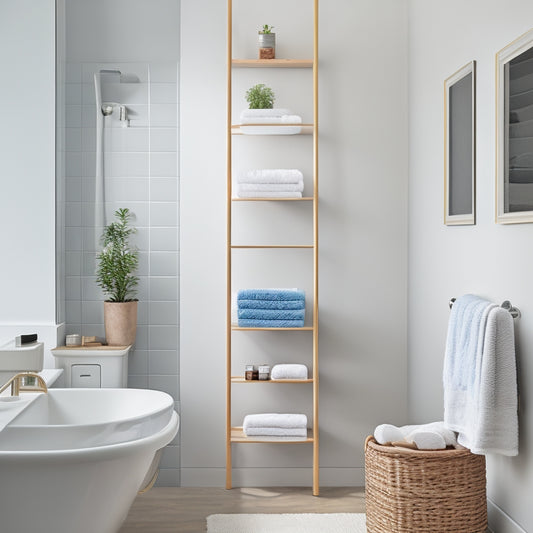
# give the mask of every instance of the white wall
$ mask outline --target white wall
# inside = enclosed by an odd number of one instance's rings
[[[380,422],[406,423],[407,191],[407,47],[406,4],[401,0],[321,2],[320,11],[320,355],[321,482],[325,485],[363,485],[363,441]],[[225,361],[226,124],[226,5],[220,0],[182,1],[180,224],[180,319],[182,434],[182,485],[224,485]],[[306,24],[312,0],[288,4],[278,0],[259,4],[258,14],[248,12],[243,20],[235,10],[238,52],[253,57],[257,28],[266,22],[277,27],[277,57],[289,57],[293,48],[295,57],[309,57],[310,29]],[[235,483],[250,485],[310,485],[310,448],[234,445]],[[309,93],[298,90],[300,80],[310,81],[309,73],[262,73],[236,73],[236,89],[266,80],[279,90],[279,103],[309,118]],[[311,357],[307,341],[277,333],[238,340],[245,352],[242,361],[263,362],[260,358]],[[254,387],[256,392],[237,390],[233,423],[237,425],[247,406],[264,410],[306,410],[311,395],[285,388],[274,398]],[[266,160],[258,145],[272,151],[277,162],[294,165],[293,151],[305,159],[307,138],[281,140],[239,139],[233,143],[247,158],[256,157],[266,166]],[[276,269],[254,267],[255,283],[270,283],[273,278],[306,283],[299,271],[306,261],[279,254],[265,261]],[[238,215],[240,224],[250,226],[260,217],[292,216],[282,205],[241,208]],[[297,230],[305,237],[306,206],[295,212]],[[303,23],[292,33],[292,17]],[[245,104],[237,95],[234,106]],[[272,348],[266,351],[263,344],[272,342]],[[240,362],[233,370],[243,372]]]
[[[488,457],[488,489],[492,528],[499,533],[533,531],[533,515],[529,497],[533,486],[533,427],[531,410],[527,408],[529,396],[527,384],[533,381],[532,351],[533,347],[533,306],[529,296],[533,288],[531,273],[533,225],[502,225],[494,224],[495,186],[495,53],[531,27],[533,5],[529,0],[491,1],[481,0],[463,1],[411,0],[409,7],[409,101],[409,144],[409,402],[410,417],[415,423],[442,418],[442,393],[441,376],[450,298],[470,291],[497,302],[509,299],[523,312],[522,318],[516,322],[517,349],[520,372],[520,455],[516,458]],[[468,227],[444,227],[443,221],[443,80],[472,59],[477,60],[477,225]]]
[[[2,3],[0,21],[0,62],[1,68],[0,107],[0,241],[2,249],[0,271],[0,338],[27,331],[22,330],[39,328],[42,333],[55,327],[55,62],[55,4],[53,0],[7,0]]]

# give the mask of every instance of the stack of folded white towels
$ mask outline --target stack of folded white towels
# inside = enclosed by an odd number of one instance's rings
[[[290,414],[268,413],[246,415],[243,422],[243,431],[246,436],[290,437],[307,437],[307,418],[305,414]]]
[[[241,198],[301,198],[304,187],[303,175],[301,171],[297,169],[259,169],[255,170],[249,170],[237,176],[237,196]]]
[[[308,380],[308,370],[306,366],[302,364],[277,364],[272,367],[271,376],[270,376],[272,380]]]
[[[279,135],[300,134],[301,128],[302,118],[298,115],[294,115],[289,109],[281,108],[274,108],[270,109],[246,109],[241,112],[240,118],[241,126],[240,131],[245,134],[252,134],[261,135],[268,134]],[[290,127],[285,125],[290,123]],[[270,126],[266,128],[263,126]]]

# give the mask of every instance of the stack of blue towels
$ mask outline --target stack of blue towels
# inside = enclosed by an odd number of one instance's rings
[[[305,292],[297,289],[245,289],[239,291],[237,295],[238,326],[242,327],[303,327],[305,316]]]

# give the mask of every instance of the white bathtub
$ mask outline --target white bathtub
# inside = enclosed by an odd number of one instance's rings
[[[159,391],[128,389],[51,389],[48,393],[21,400],[29,403],[0,433],[0,532],[12,533],[115,533],[120,527],[134,499],[144,483],[158,451],[169,443],[178,431],[179,419],[173,408],[173,398]],[[4,411],[12,407],[7,405],[1,406]]]

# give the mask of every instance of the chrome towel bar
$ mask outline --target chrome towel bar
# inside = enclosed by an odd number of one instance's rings
[[[513,306],[509,300],[505,300],[501,305],[500,307],[507,310],[511,315],[515,319],[520,317],[521,313],[519,309]],[[457,298],[451,298],[449,302],[449,305],[450,309],[451,309],[456,299]]]

